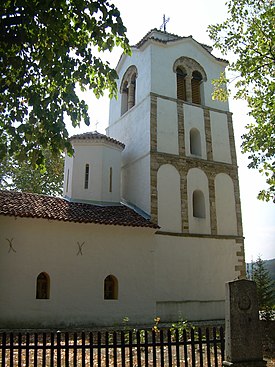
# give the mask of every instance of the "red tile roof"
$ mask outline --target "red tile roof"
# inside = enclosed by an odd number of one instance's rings
[[[119,146],[123,149],[125,148],[125,144],[113,138],[107,136],[96,131],[92,132],[88,132],[80,134],[77,134],[70,137],[70,141],[77,140],[87,140],[100,141],[104,141],[110,143],[112,143]]]
[[[114,225],[136,227],[144,227],[157,228],[159,227],[137,213],[133,210],[124,205],[110,206],[102,206],[82,203],[70,202],[62,198],[55,197],[30,193],[24,193],[12,191],[0,191],[0,215],[8,216],[38,218],[70,222],[103,224],[108,225]]]

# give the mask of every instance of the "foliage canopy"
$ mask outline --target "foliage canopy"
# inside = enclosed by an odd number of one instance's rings
[[[58,154],[66,148],[71,152],[71,146],[68,140],[68,134],[65,124],[66,114],[70,119],[73,126],[78,126],[82,120],[86,125],[90,124],[87,103],[79,98],[76,92],[76,87],[80,87],[81,91],[91,88],[97,97],[101,96],[107,88],[111,97],[116,94],[116,73],[107,62],[102,61],[101,52],[112,49],[116,46],[121,46],[125,52],[130,52],[125,28],[117,8],[106,0],[1,0],[0,5],[0,73],[1,77],[0,96],[0,161],[6,156],[14,157],[19,160],[27,159],[34,164],[43,162],[43,149],[49,148],[53,154]]]
[[[64,155],[53,155],[49,149],[42,151],[45,161],[43,167],[34,167],[26,161],[20,162],[15,159],[16,158],[6,156],[0,163],[0,190],[14,190],[24,192],[28,192],[55,196],[62,195],[64,162]]]
[[[236,56],[236,60],[231,63],[228,69],[237,73],[237,80],[236,84],[237,92],[235,97],[246,100],[250,111],[249,114],[253,117],[255,122],[251,123],[246,126],[247,131],[243,136],[242,148],[244,153],[249,153],[249,168],[255,168],[265,175],[268,189],[260,192],[258,198],[268,200],[274,196],[275,192],[275,70],[275,4],[273,0],[228,0],[227,3],[229,17],[222,23],[209,26],[208,30],[210,37],[214,42],[214,47],[218,48],[223,54],[232,53]],[[229,81],[223,74],[219,80],[214,81],[215,88],[214,97],[223,100],[227,98],[227,93],[223,85]]]

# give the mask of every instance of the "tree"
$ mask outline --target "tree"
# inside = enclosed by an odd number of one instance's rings
[[[249,168],[255,168],[265,175],[268,188],[259,193],[258,198],[269,201],[275,195],[275,101],[274,97],[275,89],[275,28],[274,24],[275,12],[275,4],[273,0],[228,0],[227,4],[229,16],[227,20],[220,24],[212,25],[208,28],[210,37],[214,42],[214,47],[218,48],[223,54],[232,53],[236,56],[236,60],[229,64],[229,70],[236,73],[237,80],[236,84],[237,92],[235,97],[246,100],[250,111],[249,115],[253,117],[255,122],[246,125],[247,132],[243,135],[242,149],[244,153],[249,153]],[[223,73],[220,79],[214,81],[215,88],[214,97],[223,100],[228,96],[223,84],[229,81]]]
[[[272,319],[272,310],[275,302],[274,295],[274,283],[269,275],[269,274],[265,267],[264,262],[259,256],[257,260],[253,265],[252,275],[252,279],[256,282],[258,299],[259,307],[260,311],[262,311],[262,317],[267,320]]]
[[[46,150],[41,152],[45,158],[45,162],[43,167],[34,167],[27,162],[19,162],[15,159],[6,157],[0,164],[0,189],[4,189],[29,192],[50,195],[62,195],[63,178],[64,160],[64,155],[57,156],[52,154],[50,150]]]
[[[32,164],[40,164],[43,160],[43,152],[48,147],[53,154],[58,154],[65,149],[72,152],[65,123],[65,116],[69,117],[73,126],[78,126],[82,120],[86,125],[90,124],[87,104],[76,94],[76,86],[83,90],[92,89],[97,97],[101,96],[104,90],[108,88],[110,96],[114,96],[117,90],[115,81],[117,75],[107,62],[102,61],[102,52],[111,50],[116,46],[121,46],[125,52],[130,52],[125,28],[122,22],[118,9],[106,0],[1,0],[0,5],[0,73],[1,77],[0,94],[0,161],[6,156],[15,156],[16,160],[28,159]]]

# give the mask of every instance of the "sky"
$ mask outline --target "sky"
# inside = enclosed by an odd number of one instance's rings
[[[151,29],[160,27],[163,21],[163,15],[170,19],[166,27],[166,31],[181,36],[192,36],[197,41],[211,46],[212,44],[207,32],[208,25],[222,22],[227,16],[227,8],[224,0],[194,0],[190,2],[185,0],[140,0],[135,2],[128,0],[112,0],[120,11],[123,22],[127,29],[127,36],[131,45],[136,44]],[[241,136],[245,130],[244,126],[249,122],[248,110],[244,101],[237,101],[230,98],[230,110],[233,114],[234,129],[239,169],[240,192],[241,196],[243,225],[245,241],[245,250],[246,262],[255,261],[259,255],[264,260],[275,258],[275,204],[263,202],[257,199],[257,194],[265,185],[265,180],[258,171],[247,168],[248,158],[240,152]],[[68,128],[71,135],[76,133],[96,130],[104,134],[108,125],[109,105],[107,94],[102,98],[97,100],[91,91],[85,93],[84,97],[88,104],[91,123],[90,127],[83,126],[79,129]],[[117,49],[104,55],[112,67],[116,66],[122,51],[121,49]],[[217,56],[221,56],[215,49],[213,53]]]

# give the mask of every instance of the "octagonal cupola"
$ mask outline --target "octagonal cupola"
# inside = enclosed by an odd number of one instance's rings
[[[70,138],[74,151],[72,158],[66,154],[65,158],[64,175],[63,196],[70,201],[88,202],[103,205],[111,205],[120,203],[121,197],[120,190],[121,168],[121,153],[124,148],[124,144],[105,135],[95,132],[90,132],[82,134],[75,135]]]

